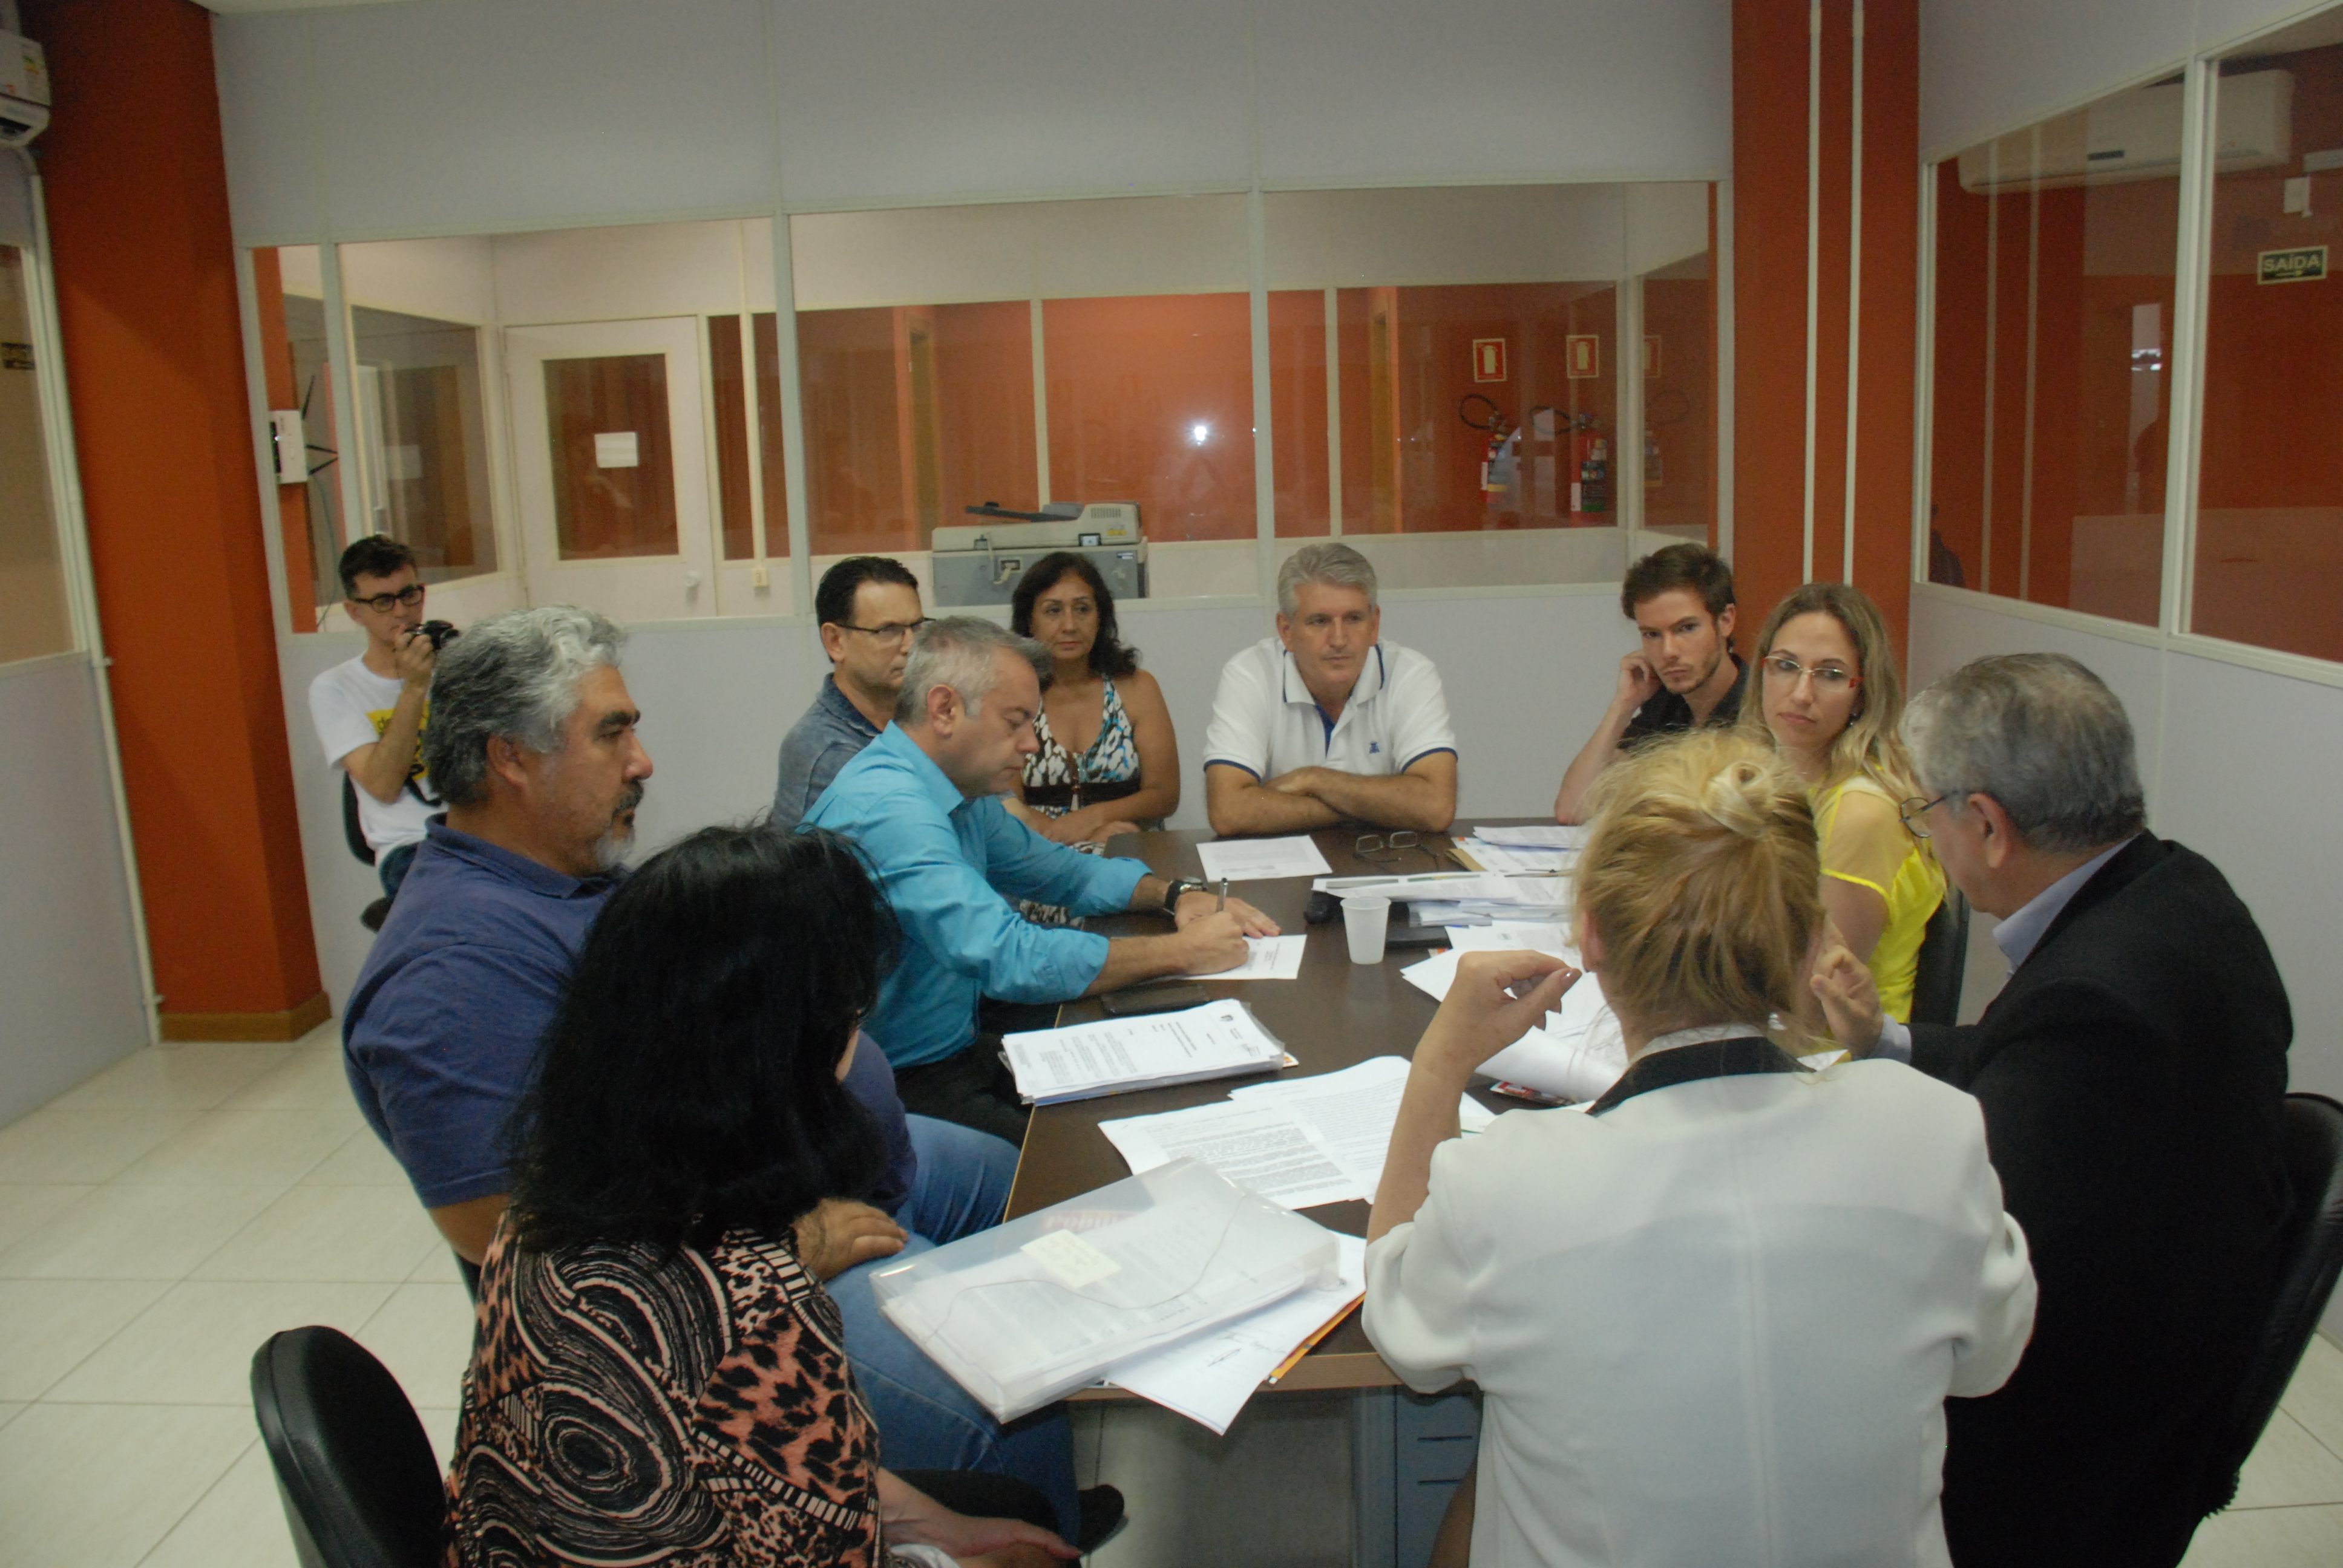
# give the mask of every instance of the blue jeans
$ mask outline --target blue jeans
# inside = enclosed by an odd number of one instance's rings
[[[913,1188],[896,1217],[910,1235],[900,1254],[850,1270],[826,1284],[840,1310],[855,1375],[879,1428],[881,1462],[889,1468],[979,1471],[1015,1475],[1043,1491],[1058,1513],[1061,1534],[1071,1541],[1078,1519],[1070,1420],[1061,1405],[1052,1405],[1003,1426],[879,1311],[869,1277],[875,1270],[999,1223],[1014,1174],[1018,1151],[1005,1141],[950,1122],[912,1114],[906,1119],[919,1160]]]

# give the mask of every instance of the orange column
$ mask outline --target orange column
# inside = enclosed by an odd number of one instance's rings
[[[24,25],[45,46],[56,93],[52,126],[41,141],[76,448],[154,962],[166,1038],[296,1038],[328,1016],[312,938],[287,745],[248,412],[208,14],[187,0],[27,0]]]
[[[1849,377],[1856,387],[1854,580],[1879,603],[1900,647],[1908,616],[1916,259],[1917,65],[1916,0],[1870,0],[1864,8],[1860,233],[1854,218],[1854,0],[1828,0],[1822,5],[1816,270],[1812,564],[1818,579],[1845,575]],[[1734,110],[1735,377],[1735,564],[1744,617],[1752,626],[1799,581],[1808,546],[1806,452],[1810,8],[1777,0],[1735,0]],[[1852,257],[1861,254],[1860,321],[1848,331]]]

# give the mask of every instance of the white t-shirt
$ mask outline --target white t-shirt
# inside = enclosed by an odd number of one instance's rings
[[[308,692],[313,721],[328,765],[337,769],[350,753],[378,739],[390,719],[404,684],[399,678],[380,677],[366,668],[361,656],[328,668],[315,678]],[[411,789],[403,789],[396,801],[387,804],[353,781],[361,827],[367,843],[378,857],[393,848],[424,839],[427,819],[444,808],[426,804]],[[428,790],[428,779],[418,772],[411,781]]]
[[[1234,765],[1265,780],[1306,766],[1322,766],[1366,778],[1397,774],[1422,757],[1443,750],[1454,754],[1456,744],[1436,667],[1426,657],[1385,639],[1375,644],[1339,718],[1330,724],[1279,639],[1272,636],[1236,654],[1224,666],[1208,730],[1204,762]]]

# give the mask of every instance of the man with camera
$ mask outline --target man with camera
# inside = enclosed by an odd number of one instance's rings
[[[359,822],[387,900],[396,895],[426,831],[427,819],[439,807],[429,794],[419,748],[438,646],[455,632],[443,622],[424,622],[425,591],[409,546],[379,534],[356,540],[342,555],[338,568],[349,618],[369,635],[360,655],[323,672],[312,682],[309,694],[313,722],[329,764],[345,771],[354,785]]]

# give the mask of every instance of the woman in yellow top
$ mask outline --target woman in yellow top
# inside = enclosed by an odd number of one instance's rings
[[[1926,840],[1914,837],[1902,823],[1898,803],[1919,794],[1898,731],[1904,698],[1881,614],[1869,598],[1849,585],[1824,582],[1802,586],[1774,608],[1757,639],[1755,667],[1761,681],[1760,701],[1744,701],[1739,722],[1748,732],[1767,736],[1806,780],[1821,848],[1824,907],[1851,950],[1873,970],[1885,1011],[1900,1021],[1909,1021],[1919,950],[1927,922],[1944,899],[1946,880]]]

